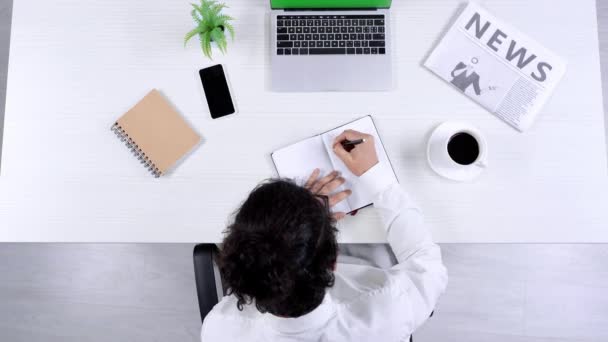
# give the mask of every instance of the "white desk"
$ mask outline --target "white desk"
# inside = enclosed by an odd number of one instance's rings
[[[198,68],[210,65],[194,42],[184,50],[182,37],[192,27],[188,1],[137,0],[69,1],[14,0],[0,196],[0,241],[181,242],[219,241],[229,215],[259,180],[275,175],[268,154],[279,147],[372,112],[400,180],[425,211],[428,223],[438,242],[608,242],[608,186],[595,5],[594,0],[564,1],[497,0],[480,2],[488,9],[565,57],[569,63],[569,71],[532,129],[521,135],[419,66],[462,2],[454,0],[395,0],[392,10],[395,68],[398,80],[397,90],[385,93],[341,93],[283,94],[268,92],[268,0],[230,0],[228,13],[236,18],[237,39],[225,57],[217,56],[215,61],[226,65],[240,114],[214,122],[208,115],[197,73]],[[167,178],[152,179],[110,132],[109,126],[151,88],[158,87],[205,138],[201,146]],[[453,183],[436,176],[426,165],[424,147],[431,129],[448,118],[473,122],[486,134],[490,149],[489,170],[472,184]],[[384,241],[373,208],[343,222],[340,237],[342,242],[371,242]]]

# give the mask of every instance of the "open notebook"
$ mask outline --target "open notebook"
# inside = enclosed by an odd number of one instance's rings
[[[346,200],[339,203],[332,210],[336,212],[350,212],[372,204],[372,194],[367,193],[358,183],[358,177],[351,173],[341,160],[335,154],[332,148],[334,139],[344,131],[350,129],[373,135],[379,162],[390,166],[390,162],[371,116],[366,116],[359,119],[329,131],[312,137],[275,151],[271,156],[280,177],[293,179],[299,184],[303,184],[315,168],[319,168],[322,175],[334,170],[339,170],[347,182],[338,190],[351,189],[353,194]],[[392,176],[397,179],[393,169]]]

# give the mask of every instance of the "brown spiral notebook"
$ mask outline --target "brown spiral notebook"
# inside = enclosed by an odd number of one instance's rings
[[[111,129],[125,144],[139,161],[156,177],[163,175],[191,150],[201,140],[200,135],[195,132],[157,90],[153,89],[138,103],[114,123]]]

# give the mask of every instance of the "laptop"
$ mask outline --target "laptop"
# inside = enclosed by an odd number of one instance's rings
[[[390,90],[393,84],[392,73],[389,8],[392,0],[271,0],[270,30],[271,76],[271,89],[275,91],[298,92],[333,91],[375,91]]]

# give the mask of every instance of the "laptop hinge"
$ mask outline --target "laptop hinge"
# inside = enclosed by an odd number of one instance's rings
[[[287,9],[282,9],[287,12],[298,11],[375,11],[379,9],[377,8],[313,8],[309,9],[305,8],[291,8]]]

